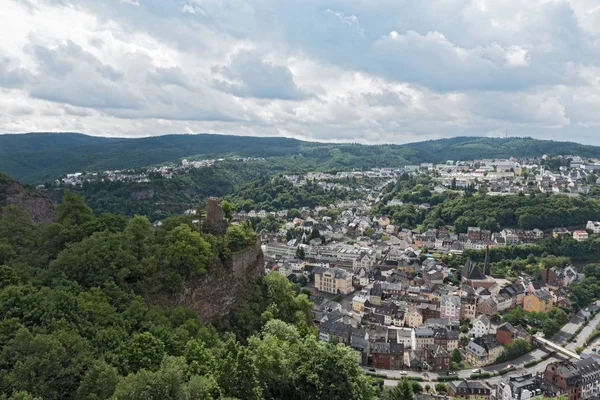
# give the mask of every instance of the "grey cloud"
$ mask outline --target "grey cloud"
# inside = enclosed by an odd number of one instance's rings
[[[20,66],[17,62],[12,62],[9,58],[0,56],[0,87],[9,88],[17,88],[22,87],[25,83],[31,79],[31,74],[26,70]]]
[[[262,60],[255,54],[248,52],[239,52],[231,61],[229,65],[213,67],[213,71],[223,77],[223,79],[215,78],[215,86],[221,90],[235,95],[239,97],[247,97],[267,99],[298,100],[306,98],[307,94],[300,90],[294,81],[294,77],[291,71],[285,66],[271,64]]]

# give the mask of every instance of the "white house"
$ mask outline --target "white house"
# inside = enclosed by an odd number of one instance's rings
[[[490,329],[490,321],[487,316],[482,314],[475,318],[472,324],[472,329],[471,327],[470,334],[474,337],[480,337],[484,336],[488,334]]]
[[[600,232],[600,222],[596,221],[588,221],[586,225],[586,229],[593,232],[595,234],[599,234]]]
[[[440,318],[447,318],[452,321],[460,321],[460,314],[461,302],[460,297],[456,296],[448,295],[442,295],[440,302]]]

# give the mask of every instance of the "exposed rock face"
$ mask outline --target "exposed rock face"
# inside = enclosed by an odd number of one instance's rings
[[[18,182],[9,178],[4,175],[0,174],[0,207],[13,204],[18,206],[27,212],[33,221],[37,223],[51,222],[55,220],[56,216],[56,212],[55,207],[51,200],[34,189],[25,188]]]
[[[264,259],[259,238],[256,243],[254,246],[233,255],[230,261],[224,265],[220,264],[212,267],[206,275],[188,280],[184,283],[180,292],[171,296],[153,296],[147,300],[153,303],[165,307],[173,307],[180,305],[197,310],[201,323],[209,323],[217,317],[228,314],[234,306],[245,298],[264,270]]]

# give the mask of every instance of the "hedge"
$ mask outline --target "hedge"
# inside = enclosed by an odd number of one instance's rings
[[[535,360],[531,360],[533,361],[526,362],[524,365],[525,368],[528,368],[537,364],[538,364],[539,361]]]
[[[439,376],[436,380],[436,381],[441,382],[447,382],[452,381],[459,380],[461,379],[457,376]]]
[[[502,369],[498,371],[498,375],[503,375],[505,374],[513,371],[517,369],[513,366],[513,367]]]
[[[486,373],[476,374],[472,374],[470,375],[470,379],[479,379],[488,378],[492,375],[490,373],[484,372]]]

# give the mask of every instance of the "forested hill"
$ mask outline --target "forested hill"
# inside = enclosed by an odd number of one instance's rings
[[[590,157],[600,157],[600,147],[564,142],[545,141],[528,138],[493,138],[461,137],[401,145],[328,144],[302,141],[286,138],[200,134],[194,135],[169,135],[136,139],[102,138],[70,133],[32,133],[17,135],[0,135],[0,170],[26,183],[42,183],[67,173],[140,167],[174,161],[195,156],[199,158],[213,158],[230,156],[267,158],[297,156],[293,164],[294,168],[338,169],[384,167],[397,167],[407,164],[494,157],[530,157],[543,155],[574,154]]]

